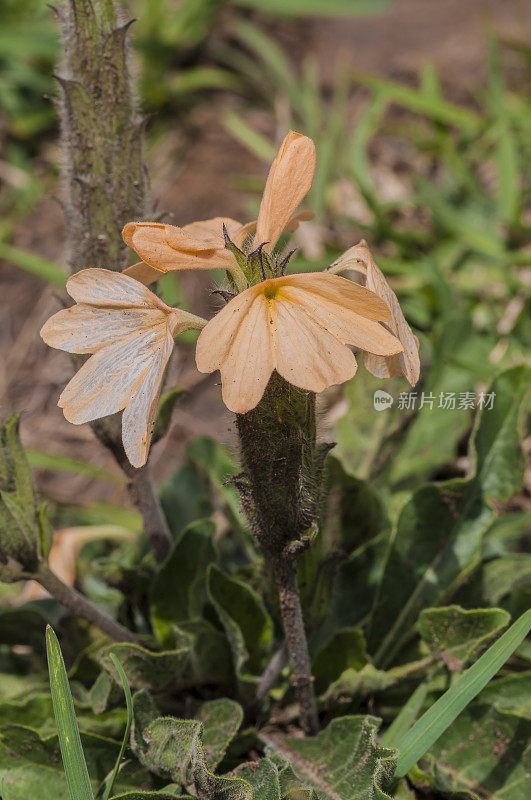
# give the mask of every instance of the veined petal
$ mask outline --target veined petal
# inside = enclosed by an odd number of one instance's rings
[[[259,212],[255,237],[255,247],[267,241],[266,250],[272,250],[297,208],[308,192],[312,183],[316,165],[316,156],[315,145],[311,139],[298,133],[290,131],[284,140],[269,172]]]
[[[328,299],[297,287],[288,285],[282,288],[282,296],[289,300],[339,339],[342,343],[353,345],[365,351],[382,355],[393,355],[402,351],[402,346],[399,340],[394,336],[380,323],[362,316],[348,308]]]
[[[204,373],[208,373],[220,368],[229,353],[232,343],[250,308],[260,289],[256,286],[248,289],[235,297],[210,320],[200,334],[196,346],[196,362],[198,370]]]
[[[195,241],[195,249],[181,250],[176,249],[178,242],[171,230],[168,235],[165,230],[172,227],[154,223],[131,223],[124,229],[123,238],[137,253],[146,264],[162,272],[166,272],[183,269],[213,269],[218,268],[233,269],[235,265],[235,258],[227,249],[213,249],[195,237],[184,234],[189,249]],[[175,247],[170,245],[166,239],[167,234]],[[129,226],[135,225],[134,232]],[[181,243],[185,239],[180,237]]]
[[[86,362],[68,384],[59,399],[58,405],[62,408],[66,419],[76,425],[116,413],[124,408],[132,399],[139,384],[153,361],[164,345],[168,332],[166,321],[153,328],[137,333],[101,349]]]
[[[356,360],[352,352],[333,335],[312,319],[296,305],[283,297],[274,298],[272,316],[274,323],[272,327],[276,368],[279,374],[292,384],[306,390],[320,392],[329,386],[341,383],[353,377],[357,368]]]
[[[135,467],[140,467],[146,463],[149,451],[165,369],[173,349],[174,344],[171,332],[167,330],[166,336],[162,339],[147,370],[136,389],[134,396],[125,409],[122,418],[122,436],[125,452],[131,464]]]
[[[60,311],[53,315],[42,328],[40,334],[44,341],[50,346],[67,352],[81,354],[93,353],[110,343],[119,341],[143,330],[151,328],[165,321],[167,315],[159,308],[147,309],[137,307],[123,308],[103,308],[83,304],[79,304]]]
[[[262,397],[274,367],[274,363],[270,338],[270,320],[267,301],[261,293],[254,298],[232,342],[229,352],[220,369],[222,381],[222,394],[225,405],[234,413],[245,413],[255,407]]]
[[[420,374],[420,364],[418,342],[406,321],[396,296],[381,271],[376,264],[366,243],[362,241],[344,254],[342,263],[349,262],[353,265],[349,267],[366,273],[365,286],[383,299],[391,310],[391,318],[387,323],[390,330],[402,342],[404,352],[388,363],[373,356],[368,355],[363,359],[367,369],[377,377],[388,377],[401,373],[413,387],[418,381]],[[358,261],[358,266],[354,266],[354,261]]]
[[[331,301],[370,319],[381,321],[389,321],[391,313],[386,303],[374,293],[355,283],[339,276],[322,273],[300,273],[273,280],[278,280],[280,285],[297,287],[317,296],[317,302],[321,298]]]
[[[158,308],[167,311],[171,310],[161,300],[143,285],[129,276],[118,272],[97,268],[89,268],[80,271],[67,280],[66,288],[69,294],[76,302],[101,307],[111,307],[118,308],[125,307]]]

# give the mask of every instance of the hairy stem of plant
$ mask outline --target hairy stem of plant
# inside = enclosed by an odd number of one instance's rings
[[[246,414],[236,416],[243,471],[234,481],[239,490],[242,504],[267,564],[275,577],[289,656],[293,671],[292,680],[300,707],[300,722],[305,732],[316,732],[318,723],[316,705],[297,577],[297,560],[300,553],[310,544],[315,525],[321,493],[323,462],[329,447],[316,445],[315,396],[311,393],[295,388],[274,373],[258,406]]]
[[[101,611],[95,606],[83,595],[65,583],[47,567],[42,566],[34,577],[49,594],[75,616],[86,620],[114,640],[120,642],[139,643],[134,634],[119,623]]]
[[[289,657],[292,667],[291,681],[299,702],[301,728],[308,734],[315,734],[319,728],[319,724],[310,659],[297,581],[297,567],[296,556],[282,555],[271,560],[276,583]]]
[[[112,0],[65,0],[57,14],[61,27],[64,49],[63,74],[58,79],[62,96],[58,106],[61,121],[68,257],[72,273],[92,265],[120,271],[128,266],[128,249],[123,242],[121,231],[126,222],[145,219],[149,215],[146,166],[144,159],[144,120],[138,114],[133,82],[129,69],[127,34],[130,23],[120,19]],[[143,517],[146,534],[160,562],[170,551],[171,538],[147,467],[137,470],[130,467],[121,445],[120,429],[111,419],[92,426],[99,440],[109,448],[129,479],[129,495]]]

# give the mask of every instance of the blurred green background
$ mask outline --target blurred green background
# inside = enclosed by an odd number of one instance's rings
[[[299,250],[292,269],[320,269],[363,236],[393,285],[421,342],[423,376],[419,392],[480,392],[497,372],[525,359],[530,340],[529,285],[531,278],[529,157],[531,148],[529,6],[522,2],[490,3],[484,0],[438,4],[414,0],[132,0],[124,6],[124,20],[133,17],[132,42],[141,109],[149,116],[148,155],[155,211],[177,224],[221,214],[246,220],[256,212],[268,162],[289,126],[315,138],[319,169],[307,204],[316,214],[315,222],[303,224],[294,239]],[[53,293],[64,283],[63,224],[60,205],[58,122],[52,101],[60,48],[54,12],[38,0],[3,0],[0,45],[0,271],[3,305],[0,345],[4,355],[0,378],[2,416],[17,409],[24,412],[23,436],[39,471],[40,488],[56,505],[60,519],[75,495],[83,504],[120,504],[124,496],[119,482],[107,480],[112,464],[85,429],[67,425],[55,403],[72,367],[64,354],[48,351],[37,336],[41,323],[58,306]],[[373,389],[382,387],[396,397],[408,388],[402,381],[380,382],[361,372],[342,392],[331,391],[322,398],[323,425],[338,441],[338,452],[350,473],[363,478],[382,476],[398,495],[428,479],[467,474],[466,449],[475,409],[424,408],[411,415],[394,408],[379,417],[372,407]],[[230,421],[213,386],[198,386],[191,345],[183,343],[167,382],[194,389],[193,401],[176,410],[171,435],[153,451],[153,462],[160,481],[167,477],[189,441],[204,433],[231,445]],[[207,314],[212,308],[208,276],[184,275],[162,281],[165,297]],[[400,440],[400,457],[390,455]]]

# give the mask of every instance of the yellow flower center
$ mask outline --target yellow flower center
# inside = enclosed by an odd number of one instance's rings
[[[265,297],[268,301],[272,300],[276,298],[278,294],[279,288],[275,283],[269,283],[264,286],[263,293]]]

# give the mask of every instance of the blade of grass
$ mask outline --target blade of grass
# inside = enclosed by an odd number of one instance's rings
[[[67,781],[68,789],[71,800],[94,800],[94,797],[82,746],[69,683],[59,643],[51,626],[47,626],[46,633],[46,641],[51,694],[63,764]]]
[[[133,717],[133,709],[131,693],[126,674],[120,662],[114,654],[110,654],[110,659],[120,678],[125,696],[127,708],[127,721],[123,739],[119,754],[109,781],[103,794],[102,800],[108,800],[110,795],[119,770],[125,749],[128,743],[130,734]]]
[[[384,10],[390,6],[392,0],[237,0],[237,5],[256,9],[269,14],[283,16],[358,16],[371,15]]]
[[[72,473],[86,475],[92,478],[115,484],[122,485],[126,481],[122,475],[115,474],[105,469],[97,467],[85,462],[60,455],[47,453],[35,450],[25,450],[30,464],[34,468],[52,471]]]
[[[452,723],[473,698],[485,687],[525,638],[531,629],[531,608],[521,616],[456,682],[452,687],[435,702],[396,745],[400,753],[395,776],[397,778],[403,777],[428,750],[431,746]]]
[[[476,133],[484,124],[482,118],[474,112],[434,96],[431,92],[427,93],[392,81],[365,74],[354,70],[350,75],[354,81],[385,97],[390,102],[394,102],[415,113],[419,113],[444,124],[454,125],[470,133]]]
[[[68,277],[67,272],[59,265],[34,253],[10,246],[4,242],[0,242],[0,258],[5,260],[47,282],[62,287],[64,286]]]
[[[231,111],[226,111],[222,117],[222,122],[226,130],[233,135],[236,140],[249,150],[252,154],[265,161],[269,161],[274,158],[276,150],[273,144],[249,125],[235,113]]]

